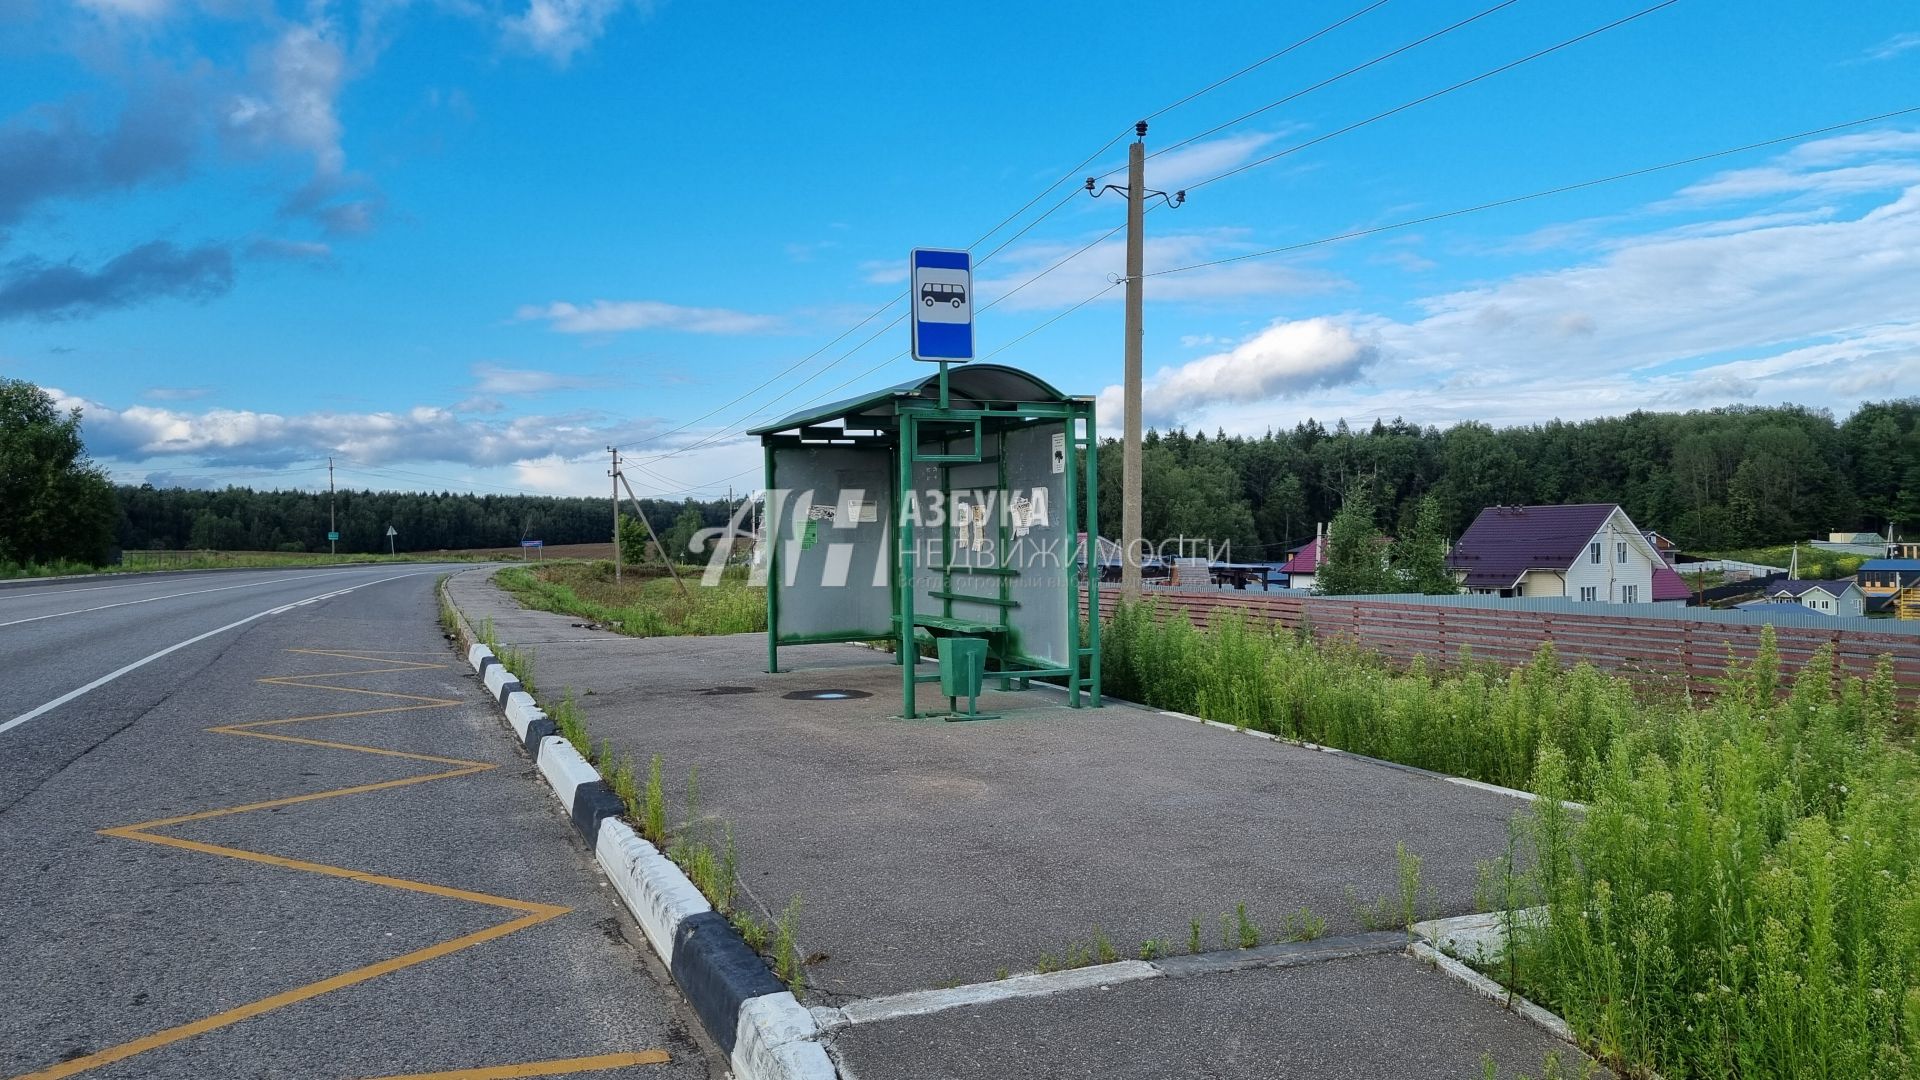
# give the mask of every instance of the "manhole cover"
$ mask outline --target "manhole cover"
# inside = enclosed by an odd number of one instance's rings
[[[784,694],[783,698],[790,700],[819,700],[824,701],[861,699],[871,697],[869,692],[850,689],[820,689],[794,691]]]
[[[718,696],[758,693],[758,688],[746,686],[718,686],[699,692],[704,696]]]

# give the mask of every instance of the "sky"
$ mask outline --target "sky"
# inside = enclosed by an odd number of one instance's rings
[[[343,487],[603,494],[609,444],[621,445],[641,496],[714,497],[759,486],[754,422],[929,372],[907,353],[906,258],[914,246],[974,250],[979,352],[1099,401],[1102,430],[1118,432],[1123,335],[1123,199],[1087,196],[1084,176],[1121,183],[1133,121],[1149,116],[1147,186],[1189,195],[1146,215],[1145,422],[1253,435],[1304,421],[1527,424],[1632,412],[1796,403],[1845,415],[1863,401],[1920,394],[1920,110],[1468,214],[1455,211],[1920,107],[1920,8],[1908,1],[1672,0],[1601,0],[1317,0],[1196,4],[717,4],[683,0],[78,0],[0,0],[0,376],[35,381],[81,412],[90,452],[123,483],[324,488],[329,455]]]

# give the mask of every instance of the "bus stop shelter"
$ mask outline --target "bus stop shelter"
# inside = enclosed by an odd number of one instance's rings
[[[781,645],[888,639],[902,668],[902,716],[956,716],[963,697],[970,717],[983,679],[997,679],[1004,690],[1038,677],[1061,682],[1073,707],[1100,705],[1098,578],[1081,548],[1097,511],[1098,482],[1093,399],[1065,395],[1029,373],[1003,365],[971,363],[791,415],[753,431],[763,441],[767,498],[761,561],[767,579],[768,671],[778,671]],[[939,682],[948,707],[944,712],[916,709],[917,684]],[[941,661],[937,672],[920,671],[916,660],[928,641]],[[1082,597],[1096,617],[1082,621]]]

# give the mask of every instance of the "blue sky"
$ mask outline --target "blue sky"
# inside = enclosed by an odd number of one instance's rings
[[[126,482],[323,486],[328,453],[352,486],[599,494],[608,442],[629,446],[640,493],[712,495],[756,486],[758,447],[735,434],[755,419],[915,374],[897,303],[911,246],[976,247],[976,260],[1049,211],[977,271],[980,346],[1073,392],[1102,394],[1103,424],[1118,423],[1122,290],[1102,291],[1122,268],[1120,200],[1072,194],[1081,177],[1123,165],[1130,124],[1366,6],[1364,2],[959,6],[936,18],[924,5],[494,0],[281,4],[257,0],[0,0],[0,375],[35,380],[84,410],[93,452]],[[1920,112],[1835,133],[1482,213],[1148,280],[1147,420],[1254,434],[1306,418],[1510,424],[1631,411],[1793,402],[1845,412],[1920,385]],[[1514,0],[1454,31],[1235,125],[1227,122],[1494,6],[1495,0],[1387,0],[1309,44],[1152,119],[1149,151],[1219,129],[1149,162],[1150,186],[1195,189],[1184,207],[1149,214],[1148,272],[1315,240],[1920,105],[1920,9],[1892,0],[1842,5],[1684,0],[1471,86],[1292,153],[1291,148],[1638,11],[1654,2]]]

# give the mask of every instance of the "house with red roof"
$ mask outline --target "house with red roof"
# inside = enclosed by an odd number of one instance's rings
[[[1662,600],[1686,600],[1687,586],[1619,505],[1607,503],[1548,506],[1495,506],[1483,510],[1449,553],[1448,564],[1468,593],[1514,597],[1563,597],[1577,601],[1605,603],[1650,603]]]
[[[1286,588],[1311,589],[1314,585],[1317,569],[1323,555],[1325,535],[1319,535],[1311,542],[1293,551],[1290,557],[1279,569],[1279,573],[1286,576]]]

